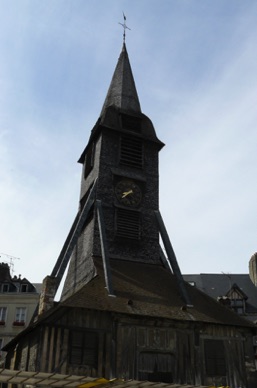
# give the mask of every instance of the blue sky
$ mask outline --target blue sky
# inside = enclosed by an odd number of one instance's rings
[[[256,160],[257,138],[257,3],[253,0],[101,0],[0,0],[0,50],[1,54],[0,73],[0,252],[20,259],[14,261],[15,274],[20,274],[35,282],[40,282],[52,269],[77,211],[80,183],[81,166],[76,163],[87,142],[91,130],[100,113],[122,45],[122,11],[127,15],[127,47],[143,112],[153,121],[158,136],[166,145],[160,154],[160,209],[183,273],[247,273],[250,256],[257,250],[257,164]],[[1,259],[8,262],[9,258],[1,253]]]

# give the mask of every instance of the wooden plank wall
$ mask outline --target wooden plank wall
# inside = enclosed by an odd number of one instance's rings
[[[139,379],[139,359],[149,360],[146,352],[171,354],[172,375],[175,383],[186,384],[209,384],[213,382],[206,378],[205,367],[204,339],[223,339],[225,347],[227,368],[227,385],[232,387],[243,386],[248,378],[245,368],[245,364],[250,365],[249,369],[255,367],[251,363],[251,346],[252,334],[251,330],[236,328],[236,327],[204,323],[161,320],[157,321],[150,318],[133,317],[98,311],[89,311],[82,309],[67,309],[61,317],[53,323],[41,327],[27,336],[20,342],[16,352],[15,368],[29,370],[37,370],[56,373],[86,375],[110,378],[115,377],[127,379]],[[98,357],[97,368],[91,368],[81,365],[71,365],[69,361],[70,350],[70,330],[82,330],[80,329],[98,332]],[[11,361],[15,359],[15,352],[13,352]],[[143,358],[139,355],[143,353]]]

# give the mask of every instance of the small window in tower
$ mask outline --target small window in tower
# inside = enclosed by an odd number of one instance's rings
[[[121,138],[120,151],[120,164],[126,166],[138,168],[142,168],[143,166],[143,144],[142,139],[135,137],[126,136],[122,136]]]
[[[86,178],[89,174],[93,167],[94,163],[95,145],[96,144],[92,143],[91,144],[88,149],[85,157],[84,168],[84,178]]]
[[[129,115],[122,114],[124,115],[121,116],[122,124],[122,128],[128,130],[136,132],[141,132],[141,119],[137,117]]]
[[[116,236],[120,238],[139,240],[141,236],[141,220],[140,213],[141,212],[124,209],[118,208],[116,210]]]

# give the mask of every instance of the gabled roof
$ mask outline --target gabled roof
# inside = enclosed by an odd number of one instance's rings
[[[12,277],[10,271],[10,266],[6,263],[0,263],[0,284],[8,285],[8,292],[11,293],[19,293],[24,291],[24,292],[29,293],[37,292],[37,291],[33,284],[29,282],[29,280],[24,277],[22,279],[20,274],[18,278],[16,275]],[[20,287],[25,284],[27,287],[25,291]],[[0,292],[4,291],[1,288]]]
[[[133,76],[125,43],[124,42],[122,49],[119,59],[114,72],[104,104],[102,109],[101,116],[102,116],[105,110],[110,106],[114,106],[123,110],[132,111],[135,113],[141,113],[140,104]]]
[[[248,298],[248,296],[243,292],[242,288],[241,288],[235,283],[234,283],[229,291],[227,292],[226,296],[230,297],[234,294],[232,293],[236,293],[238,297],[240,297],[242,299],[247,300]]]

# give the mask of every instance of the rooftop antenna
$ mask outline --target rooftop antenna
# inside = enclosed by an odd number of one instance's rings
[[[126,35],[126,29],[131,30],[126,24],[126,17],[123,11],[123,15],[124,23],[119,23],[123,28],[123,43],[125,43]]]
[[[14,269],[14,265],[13,261],[16,260],[20,260],[20,258],[13,256],[3,253],[0,253],[0,257],[1,259],[2,255],[4,255],[6,259],[5,258],[5,262],[7,258],[9,261],[8,263],[11,271],[11,275],[13,278]]]
[[[228,278],[229,279],[230,289],[230,291],[232,287],[232,283],[231,274],[227,273],[224,273],[222,270],[222,274]]]

